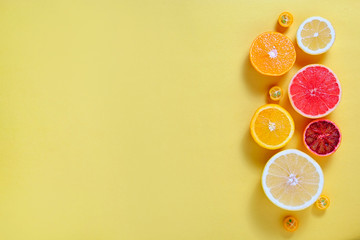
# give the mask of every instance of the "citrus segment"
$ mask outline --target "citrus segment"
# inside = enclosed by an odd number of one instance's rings
[[[305,52],[312,55],[316,55],[321,54],[329,50],[333,44],[335,39],[335,31],[333,27],[329,21],[321,17],[315,16],[316,17],[311,17],[305,20],[300,26],[297,32],[297,43],[300,48]]]
[[[295,62],[296,54],[294,46],[291,40],[286,36],[280,33],[276,32],[266,32],[259,35],[253,42],[250,48],[250,60],[255,69],[259,72],[266,75],[275,76],[279,76],[284,74],[290,70]]]
[[[266,195],[269,199],[272,202],[277,206],[286,210],[301,210],[306,208],[313,204],[317,200],[321,193],[324,181],[321,167],[308,155],[296,149],[288,149],[275,154],[267,163],[263,171],[262,178],[262,186]]]
[[[291,25],[293,22],[293,15],[291,13],[287,12],[284,12],[280,14],[278,19],[278,23],[283,27],[287,27],[291,26]]]
[[[315,120],[308,124],[304,131],[303,137],[304,143],[308,150],[315,154],[319,156],[326,156],[330,155],[336,151],[340,145],[341,139],[341,133],[337,125],[333,122],[329,120],[323,119]]]
[[[288,231],[292,232],[296,230],[297,230],[298,226],[298,222],[296,218],[292,216],[288,216],[284,218],[283,223],[284,228]]]
[[[312,118],[319,118],[327,115],[333,111],[337,106],[341,97],[341,90],[340,83],[333,71],[325,66],[316,64],[306,66],[298,71],[291,80],[289,86],[289,98],[292,105],[297,112],[305,117]]]
[[[251,121],[250,128],[251,134],[255,141],[261,146],[268,149],[277,149],[282,147],[288,143],[292,137],[295,129],[294,122],[291,116],[285,109],[280,106],[276,104],[268,104],[259,108],[255,113]]]

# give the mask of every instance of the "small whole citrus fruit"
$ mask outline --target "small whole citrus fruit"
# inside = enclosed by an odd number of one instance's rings
[[[330,203],[330,198],[325,195],[321,195],[317,200],[315,203],[315,205],[318,209],[323,210],[327,209],[329,207]]]
[[[275,101],[279,101],[283,95],[283,91],[281,87],[277,86],[272,87],[269,91],[269,96],[271,100]]]
[[[297,230],[299,223],[298,225],[298,221],[295,217],[291,216],[286,216],[288,217],[285,217],[283,221],[283,225],[286,230],[290,232],[295,232],[293,231]]]
[[[287,12],[284,12],[280,14],[278,20],[279,25],[283,27],[290,27],[293,22],[293,15],[291,13]]]

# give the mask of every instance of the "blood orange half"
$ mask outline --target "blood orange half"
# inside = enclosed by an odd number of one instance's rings
[[[309,118],[318,118],[326,116],[336,108],[341,98],[341,89],[339,80],[331,69],[323,65],[315,64],[311,65],[308,65],[299,70],[294,76],[291,81],[288,88],[290,102],[296,111],[303,116]]]
[[[320,120],[315,120],[309,123],[305,129],[303,137],[304,143],[308,150],[315,154],[319,156],[326,156],[330,155],[336,151],[340,145],[341,141],[341,133],[337,125],[333,122],[329,120],[325,119],[318,119]]]

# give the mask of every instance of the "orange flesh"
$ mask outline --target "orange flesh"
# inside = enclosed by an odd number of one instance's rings
[[[250,49],[250,59],[252,64],[256,70],[263,74],[268,75],[275,76],[279,76],[284,74],[290,70],[295,62],[296,54],[294,46],[292,42],[289,38],[282,34],[275,32],[267,32],[260,35],[254,40],[252,45]]]

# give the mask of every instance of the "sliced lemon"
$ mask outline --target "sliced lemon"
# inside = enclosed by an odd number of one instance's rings
[[[262,186],[266,195],[272,203],[281,208],[287,210],[295,211],[304,209],[312,205],[319,197],[323,189],[324,179],[322,170],[318,163],[305,153],[295,149],[288,149],[275,154],[267,163],[263,171],[262,178]]]
[[[328,20],[318,16],[314,16],[307,19],[301,24],[297,32],[297,43],[300,48],[305,52],[312,55],[316,55],[324,53],[330,49],[333,44],[335,40],[335,31],[332,25]]]

